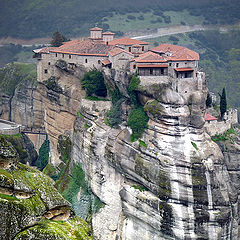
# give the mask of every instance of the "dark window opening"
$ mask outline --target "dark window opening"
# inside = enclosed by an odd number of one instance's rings
[[[69,59],[71,59],[71,55],[69,55]]]
[[[86,64],[88,62],[86,58],[85,61]]]
[[[178,71],[176,74],[177,79],[179,76]]]
[[[176,67],[180,66],[179,65],[179,63],[176,63]]]
[[[107,40],[106,45],[108,45],[108,41]]]
[[[98,64],[102,63],[100,62],[102,61],[98,60]]]
[[[133,69],[136,69],[136,65],[133,65]]]
[[[45,68],[44,73],[47,74],[48,72],[47,68],[46,70]]]
[[[142,46],[142,51],[144,51],[144,46]]]
[[[164,69],[161,69],[161,75],[164,75]]]
[[[129,47],[129,52],[131,52],[131,47]]]
[[[172,66],[172,63],[169,63],[169,66]]]
[[[153,69],[150,69],[150,75],[153,75]]]
[[[50,61],[49,63],[48,61],[48,65],[51,65]]]
[[[64,54],[62,54],[62,58],[64,58]]]
[[[57,58],[57,53],[55,55]]]

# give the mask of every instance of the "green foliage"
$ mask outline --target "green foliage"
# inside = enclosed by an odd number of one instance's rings
[[[129,83],[128,91],[130,98],[131,101],[135,106],[139,104],[138,103],[136,91],[138,87],[139,83],[140,85],[140,80],[138,76],[137,75],[136,73],[130,80],[130,85]]]
[[[133,188],[139,190],[141,192],[143,192],[147,190],[144,186],[142,186],[132,185]]]
[[[223,88],[221,96],[219,93],[220,97],[220,107],[221,117],[223,118],[225,111],[226,113],[227,108],[227,104],[226,95],[225,88]]]
[[[54,91],[58,93],[62,93],[63,91],[60,85],[57,83],[56,78],[55,76],[51,76],[48,80],[43,81],[43,82],[49,90],[50,90]]]
[[[24,82],[24,81],[28,81],[32,83],[36,83],[37,77],[36,65],[35,64],[15,63],[10,63],[12,64],[7,64],[5,68],[0,69],[0,91],[10,96],[12,96],[13,95],[16,88],[18,86]]]
[[[58,140],[57,149],[60,156],[60,159],[65,163],[66,163],[70,160],[71,156],[72,147],[72,143],[69,137],[64,135],[60,135],[58,138]]]
[[[148,121],[149,119],[144,110],[142,106],[140,106],[132,109],[129,115],[127,124],[130,128],[131,127],[133,133],[132,134],[132,140],[133,140],[137,139],[141,137],[145,129],[147,129],[148,125]]]
[[[198,151],[198,148],[196,143],[192,142],[191,141],[192,146]]]
[[[77,115],[83,119],[85,118],[81,113],[79,110],[77,113]]]
[[[107,113],[106,115],[107,117],[107,121],[108,125],[112,127],[116,127],[118,125],[122,122],[122,109],[121,105],[124,99],[119,99],[112,107]]]
[[[234,140],[232,134],[235,135],[236,135],[236,133],[233,127],[231,127],[231,128],[227,130],[227,131],[222,134],[217,134],[212,137],[211,136],[212,141],[217,142],[223,141],[224,142],[228,140],[230,141],[230,143],[234,144]]]
[[[106,86],[104,82],[104,77],[102,73],[95,69],[91,70],[86,73],[85,74],[81,80],[82,88],[85,89],[88,96],[95,95],[103,97],[106,97],[107,95],[107,90]]]
[[[49,158],[49,152],[50,150],[49,141],[47,138],[41,146],[39,150],[39,154],[36,164],[39,170],[42,171],[43,171],[43,169],[47,166]]]
[[[53,33],[51,43],[50,43],[52,47],[58,47],[62,45],[64,41],[65,42],[67,41],[66,37],[59,32],[60,31],[57,31]]]
[[[55,64],[55,66],[62,70],[66,72],[68,72],[67,63],[67,62],[61,59],[57,60],[57,62]]]
[[[139,139],[139,145],[145,148],[147,148],[147,144],[142,140]]]

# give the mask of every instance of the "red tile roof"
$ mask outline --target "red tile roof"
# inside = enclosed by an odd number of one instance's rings
[[[50,50],[50,52],[63,53],[69,54],[86,55],[106,56],[108,52],[109,51],[115,47],[113,46],[109,46],[105,44],[105,43],[101,41],[85,40],[76,40],[65,43],[64,45],[63,45],[57,48]]]
[[[205,119],[206,121],[210,121],[217,120],[217,118],[210,115],[211,114],[206,113],[205,115]]]
[[[108,52],[110,54],[108,55],[115,56],[123,52],[127,53],[128,54],[133,56],[133,54],[123,49],[116,47],[112,49]]]
[[[94,28],[89,29],[92,31],[102,31],[103,29],[98,27],[94,27]]]
[[[115,33],[111,32],[106,32],[102,33],[102,35],[115,35]]]
[[[111,62],[110,63],[109,59],[105,59],[101,61],[103,65],[109,65]]]
[[[126,45],[128,46],[137,44],[142,45],[147,45],[150,43],[142,41],[129,38],[119,38],[121,39],[116,39],[109,42],[109,45]]]
[[[192,68],[174,68],[175,71],[179,72],[190,71],[194,71],[194,69]]]
[[[137,63],[152,63],[161,62],[165,62],[168,60],[162,56],[159,55],[159,54],[149,51],[147,52],[142,54],[138,57],[134,59]]]
[[[194,60],[199,60],[199,54],[187,48],[180,46],[173,45],[169,44],[162,44],[150,50],[157,53],[164,53],[168,55],[168,60],[175,61]]]
[[[160,64],[162,65],[156,64],[143,64],[141,65],[137,65],[138,68],[167,68],[168,66],[168,64]]]

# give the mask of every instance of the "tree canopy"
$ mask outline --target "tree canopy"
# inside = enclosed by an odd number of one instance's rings
[[[225,113],[227,109],[227,105],[226,94],[225,88],[223,88],[222,93],[223,94],[219,94],[220,96],[220,108],[221,116],[223,119],[224,113]]]
[[[65,43],[67,40],[67,38],[58,31],[57,31],[53,33],[51,43],[50,42],[51,46],[56,47],[58,47],[62,45],[64,41]]]

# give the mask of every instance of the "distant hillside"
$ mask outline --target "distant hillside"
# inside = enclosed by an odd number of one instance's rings
[[[240,19],[240,0],[203,0],[199,1],[179,0],[147,0],[124,0],[120,1],[112,0],[88,0],[88,2],[81,0],[23,0],[19,1],[15,0],[0,0],[0,37],[11,36],[17,38],[32,38],[50,36],[57,29],[69,37],[78,36],[81,34],[86,34],[89,28],[95,24],[102,26],[106,31],[110,26],[111,18],[116,14],[124,15],[127,14],[129,15],[126,20],[130,22],[137,20],[133,13],[145,13],[151,10],[156,19],[152,23],[155,28],[157,21],[171,24],[171,16],[164,15],[164,11],[177,11],[188,10],[191,15],[198,16],[203,16],[205,24],[229,23],[228,24],[234,23]],[[144,20],[139,15],[138,20]]]

